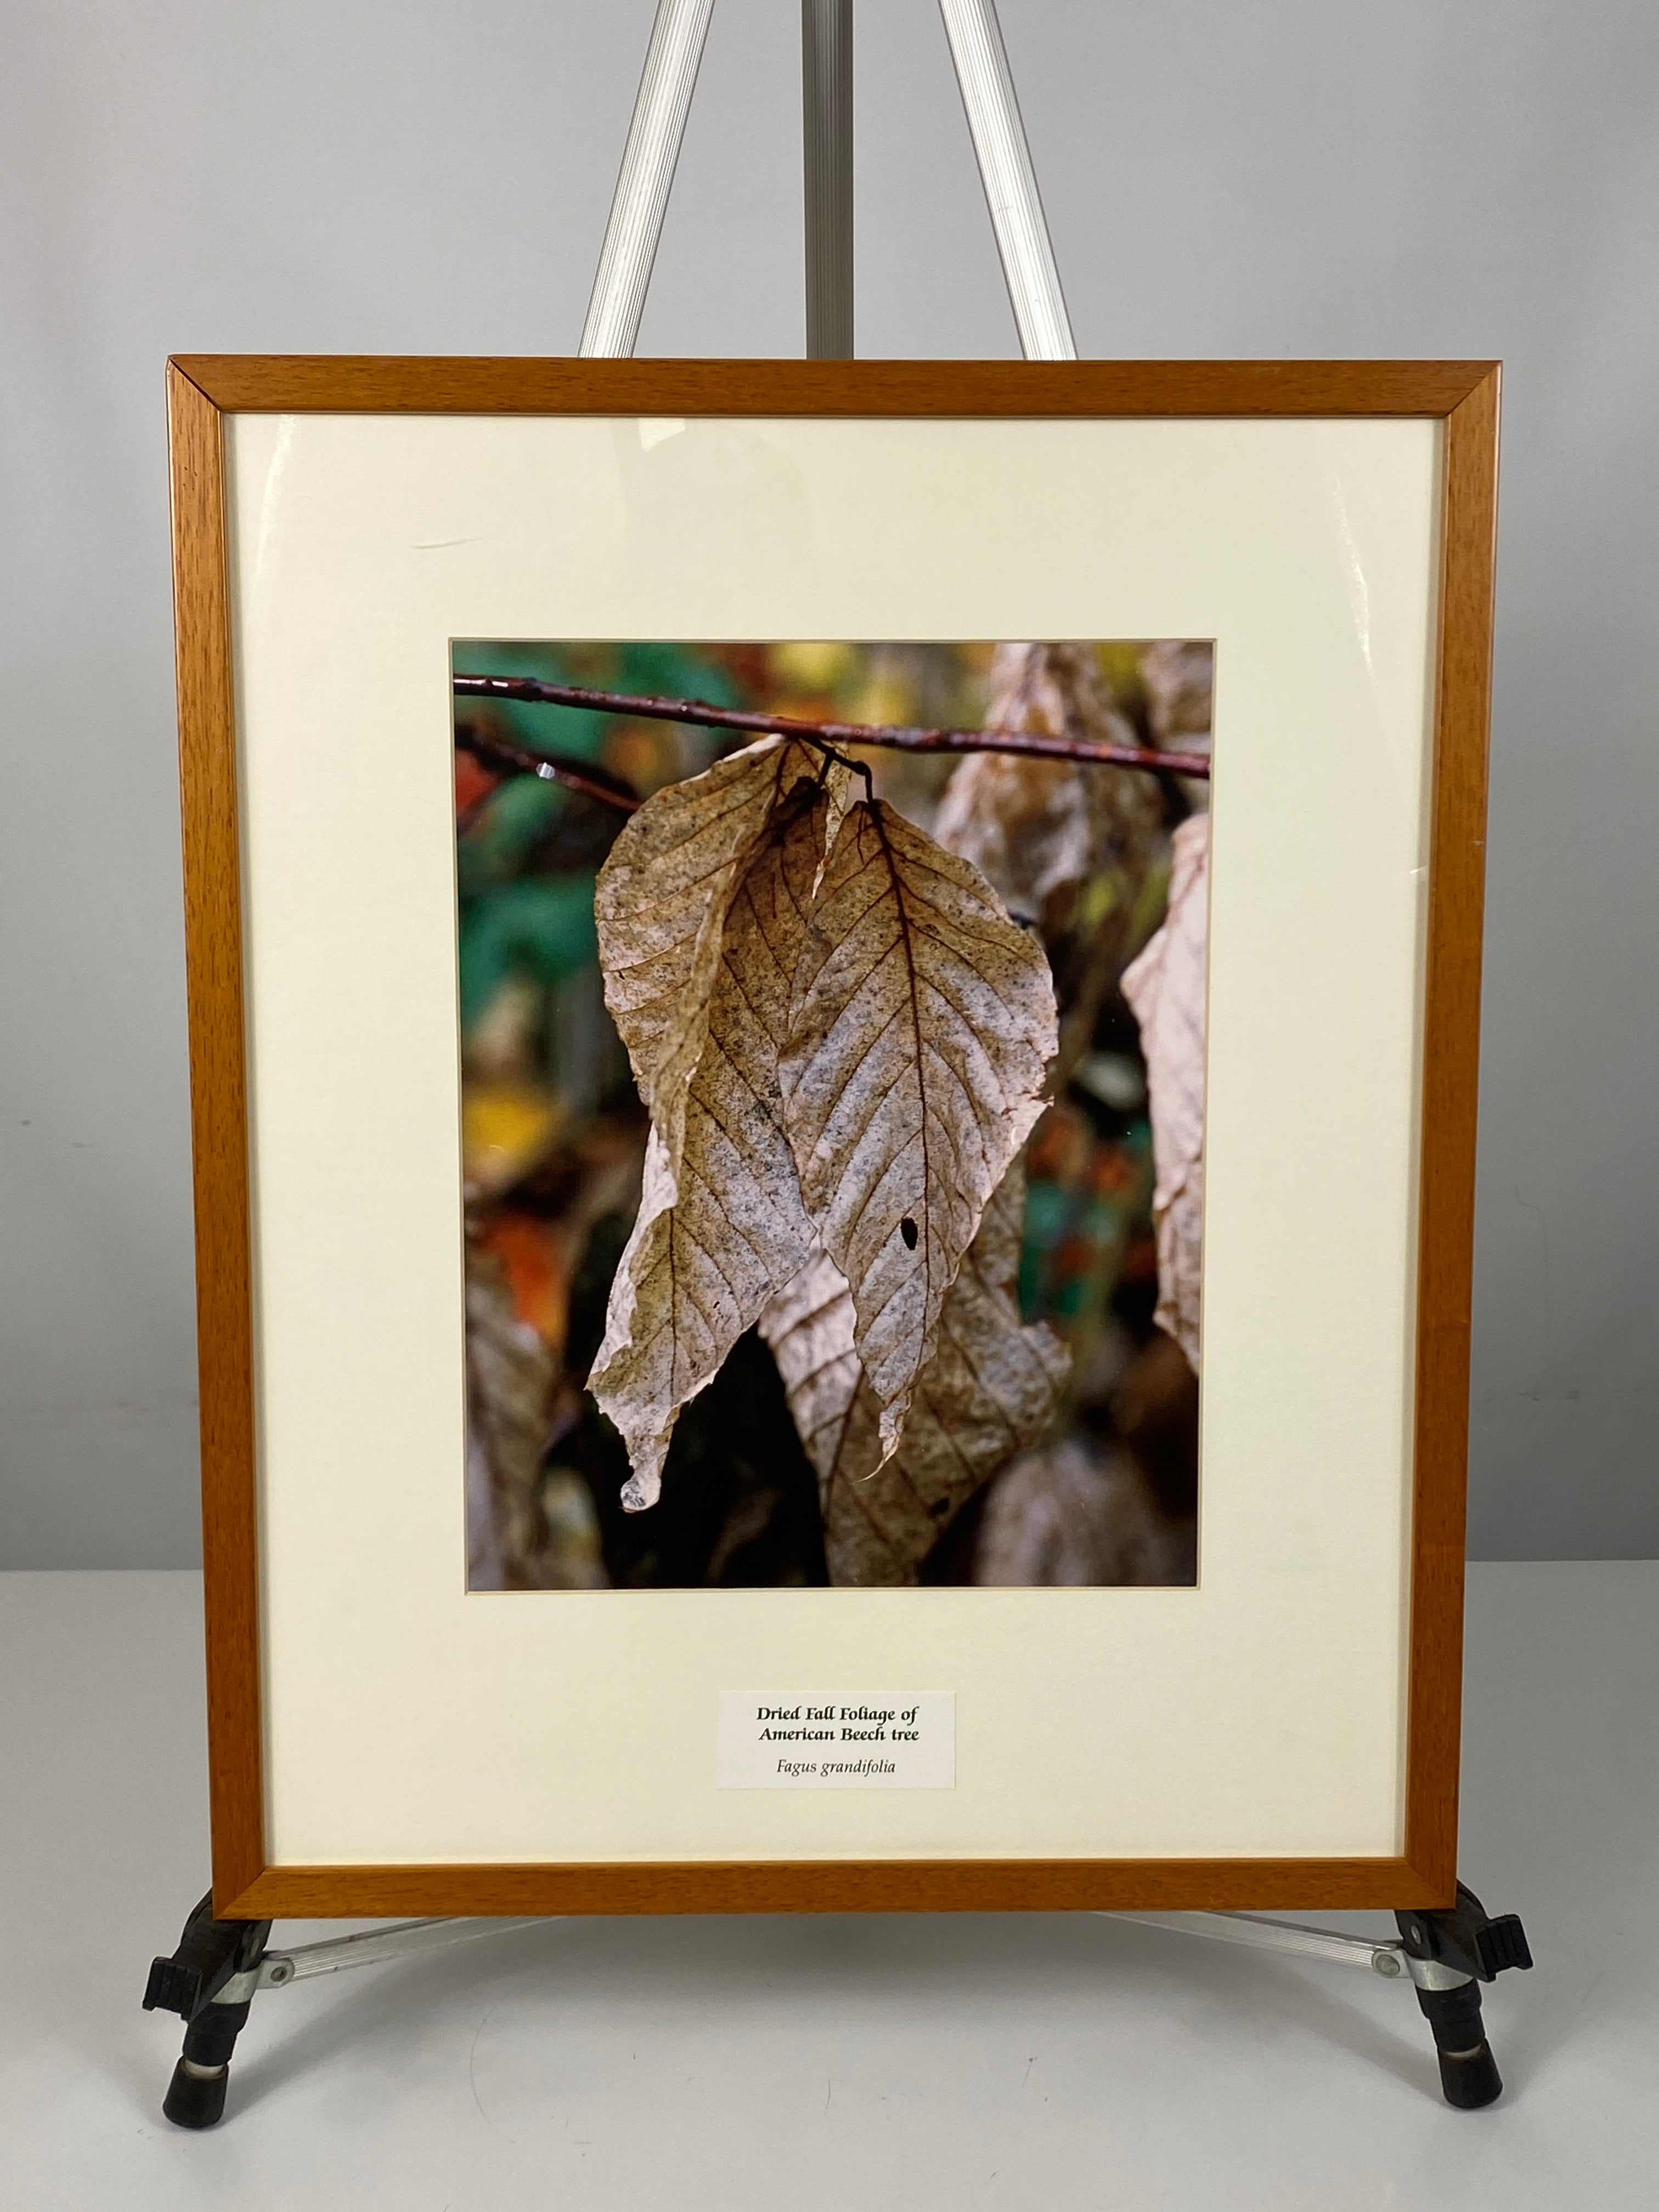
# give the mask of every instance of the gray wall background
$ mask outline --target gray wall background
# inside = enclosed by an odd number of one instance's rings
[[[651,0],[6,0],[7,127],[0,148],[4,785],[0,807],[0,1565],[177,1565],[198,1558],[189,1162],[161,368],[169,350],[553,353],[574,351],[652,14]],[[1654,383],[1659,318],[1659,12],[1644,0],[1002,0],[1002,16],[1082,353],[1097,356],[1503,356],[1507,375],[1475,1328],[1471,1552],[1484,1558],[1650,1556],[1659,1539],[1659,1200],[1655,627],[1659,595]],[[785,356],[802,349],[798,15],[792,0],[720,0],[640,350]],[[870,356],[1000,356],[1018,349],[933,0],[866,0],[858,13],[859,350]]]

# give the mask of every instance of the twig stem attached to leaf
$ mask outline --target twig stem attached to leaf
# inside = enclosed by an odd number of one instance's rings
[[[573,708],[645,719],[668,720],[758,736],[788,736],[820,746],[864,746],[918,752],[994,752],[1063,759],[1161,774],[1207,779],[1211,771],[1208,756],[1115,745],[1030,731],[973,730],[823,721],[720,707],[701,701],[632,694],[517,678],[458,674],[453,679],[455,696]],[[539,757],[525,754],[526,763]]]
[[[600,766],[568,756],[537,754],[465,725],[454,730],[454,747],[469,753],[483,766],[507,775],[529,775],[559,783],[628,814],[636,811],[642,802],[630,786]],[[493,791],[474,804],[458,825],[464,833]]]

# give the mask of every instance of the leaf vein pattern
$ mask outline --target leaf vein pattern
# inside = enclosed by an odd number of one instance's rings
[[[843,1232],[843,1243],[848,1250],[876,1194],[904,1160],[921,1133],[919,1127],[908,1131],[898,1148],[884,1164],[879,1174],[866,1185],[856,1212]]]
[[[732,1281],[711,1249],[689,1220],[681,1222],[681,1206],[677,1206],[670,1215],[671,1232],[683,1236],[692,1249],[702,1253],[714,1273],[724,1282],[738,1310],[742,1311],[743,1302]],[[764,1270],[764,1255],[739,1223],[730,1215],[718,1193],[693,1162],[685,1162],[686,1170],[701,1186],[720,1219],[738,1237]]]
[[[902,1006],[896,1008],[869,1042],[844,1079],[843,1091],[860,1071],[889,1030],[901,1018]],[[876,1115],[891,1095],[878,1091],[874,1095],[868,1112],[860,1128],[859,1136],[849,1149],[856,1149]],[[815,1153],[835,1109],[841,1100],[833,1099],[812,1133]]]

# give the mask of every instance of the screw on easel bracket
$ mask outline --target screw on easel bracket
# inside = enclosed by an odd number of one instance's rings
[[[1504,2086],[1483,2027],[1480,1986],[1509,1968],[1530,1969],[1534,1962],[1521,1920],[1512,1913],[1492,1918],[1474,1893],[1459,1883],[1455,1905],[1447,1910],[1399,1911],[1395,1916],[1419,2002],[1435,2040],[1443,2089],[1448,2102],[1460,2109],[1479,2109],[1496,2101]]]
[[[229,2065],[236,2039],[246,2021],[270,1926],[270,1921],[222,1921],[215,1917],[210,1891],[191,1912],[173,1954],[153,1960],[143,2008],[175,2012],[186,2022],[183,2049],[163,2103],[163,2114],[176,2124],[196,2130],[212,2126],[224,2110]]]

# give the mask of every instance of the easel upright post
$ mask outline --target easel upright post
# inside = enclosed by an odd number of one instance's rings
[[[854,350],[853,0],[802,0],[803,107],[806,355],[812,359],[851,359]]]

